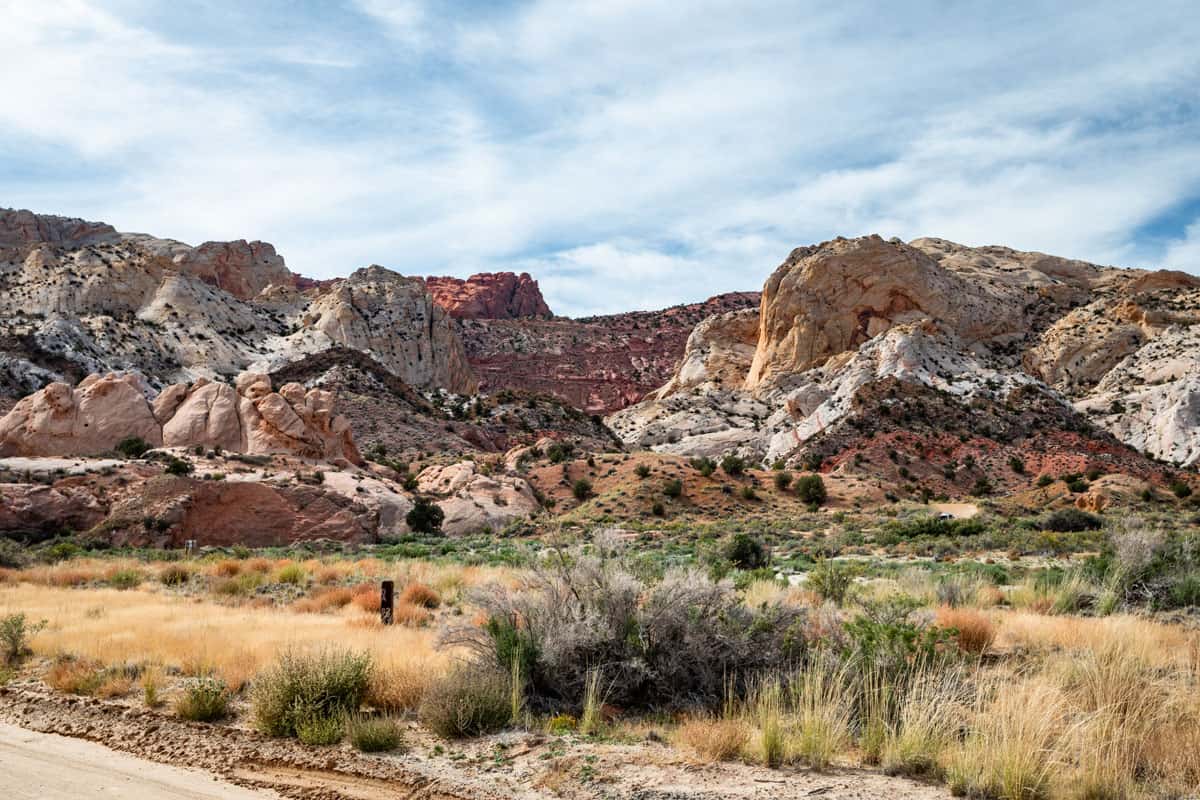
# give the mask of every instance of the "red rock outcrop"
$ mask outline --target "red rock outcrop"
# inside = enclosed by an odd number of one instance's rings
[[[528,273],[499,272],[474,274],[467,279],[433,276],[426,278],[426,285],[435,302],[452,316],[459,319],[487,319],[552,318],[553,314],[543,298],[537,283]]]
[[[111,451],[126,437],[139,437],[152,446],[189,447],[197,445],[253,454],[284,453],[310,458],[362,463],[346,418],[335,414],[333,393],[319,389],[306,390],[299,383],[289,383],[274,392],[269,377],[260,373],[242,373],[234,386],[203,380],[170,386],[151,400],[149,387],[133,374],[88,375],[75,389],[64,383],[53,383],[20,401],[0,422],[0,456],[88,455]]]
[[[119,234],[108,224],[58,216],[35,214],[29,210],[0,209],[0,256],[7,255],[23,256],[24,252],[36,245],[47,244],[68,247],[76,247],[99,241],[115,239]]]
[[[470,363],[485,391],[493,392],[505,388],[551,395],[590,413],[605,414],[630,406],[671,378],[694,326],[711,315],[759,306],[758,292],[721,294],[706,301],[661,310],[576,319],[531,320],[460,320],[458,329]]]

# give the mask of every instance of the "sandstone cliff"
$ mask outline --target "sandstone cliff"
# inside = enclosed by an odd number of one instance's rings
[[[137,437],[153,447],[206,447],[253,454],[283,453],[335,462],[361,463],[347,419],[334,413],[333,393],[317,389],[306,390],[298,383],[288,383],[275,392],[267,375],[244,372],[233,386],[202,379],[192,384],[175,384],[156,394],[139,377],[128,374],[89,375],[75,387],[55,382],[18,402],[0,421],[0,456],[93,455],[112,451],[124,438]]]
[[[426,283],[435,303],[455,318],[488,319],[552,318],[553,314],[546,303],[536,281],[527,273],[498,272],[476,274],[465,280],[452,277],[427,277]]]

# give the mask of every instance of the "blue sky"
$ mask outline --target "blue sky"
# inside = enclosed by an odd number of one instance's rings
[[[971,244],[1004,244],[1112,264],[1170,266],[1200,273],[1200,5],[1190,2],[773,2],[637,1],[507,2],[356,0],[345,2],[0,0],[0,66],[6,87],[0,109],[0,205],[79,216],[186,242],[247,237],[272,242],[299,273],[328,278],[374,262],[411,274],[457,274],[504,269],[531,271],[556,312],[574,315],[666,306],[732,290],[757,288],[791,248],[839,235],[940,236]]]

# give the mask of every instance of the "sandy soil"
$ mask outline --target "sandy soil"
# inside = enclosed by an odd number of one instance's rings
[[[279,797],[274,792],[250,790],[227,783],[206,772],[163,765],[114,751],[97,743],[51,734],[39,733],[0,722],[0,789],[9,800],[73,800],[87,796],[116,797],[131,800],[260,800]]]
[[[973,517],[980,513],[980,509],[977,505],[969,503],[931,503],[929,507],[939,513],[947,513],[958,519],[964,519]]]
[[[825,800],[844,800],[886,797],[898,800],[947,800],[947,790],[856,768],[817,773],[801,768],[770,769],[739,763],[699,765],[679,751],[653,739],[628,743],[599,743],[572,736],[557,737],[535,732],[514,731],[468,742],[440,742],[411,723],[406,733],[411,746],[408,752],[381,756],[360,754],[347,745],[309,748],[289,740],[269,739],[238,725],[185,723],[162,713],[110,701],[64,696],[30,686],[16,687],[0,687],[0,720],[25,729],[82,738],[165,765],[203,769],[239,786],[273,790],[281,796],[309,800],[380,800],[399,796],[423,800],[491,800],[501,798],[592,800],[720,800],[725,797],[746,800],[797,800],[819,796]],[[49,798],[87,796],[73,791],[76,769],[85,772],[95,764],[85,757],[77,766],[73,754],[21,767],[48,784],[48,791],[25,796]],[[71,762],[60,785],[54,763]],[[209,794],[185,795],[206,798],[264,796]],[[121,773],[105,773],[99,777],[116,782]],[[202,778],[211,792],[218,791],[211,778]]]

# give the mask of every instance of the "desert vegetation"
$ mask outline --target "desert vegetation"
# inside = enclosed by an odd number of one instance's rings
[[[51,545],[24,554],[25,565],[0,571],[0,625],[5,657],[3,680],[156,709],[181,719],[245,726],[317,747],[344,741],[366,752],[403,751],[416,745],[404,726],[415,722],[433,742],[463,742],[509,730],[537,731],[580,748],[663,738],[698,763],[744,762],[762,769],[871,769],[943,783],[959,795],[1001,798],[1185,796],[1200,787],[1200,638],[1179,614],[1195,607],[1197,540],[1187,519],[1145,516],[1106,517],[1098,530],[1085,518],[1040,517],[1041,531],[986,517],[963,521],[897,515],[864,532],[852,518],[825,516],[822,537],[832,547],[805,555],[769,529],[698,532],[691,549],[644,549],[636,532],[595,532],[574,545],[548,536],[540,548],[492,567],[453,549],[441,560],[397,558],[395,554],[217,551],[192,559],[147,552],[86,554]],[[979,544],[1013,529],[1035,536],[1078,535],[1091,553],[1060,559],[1049,548],[1036,557],[998,563],[985,550],[953,562],[920,559],[904,545],[951,538]],[[379,580],[397,581],[396,625],[378,623]]]

